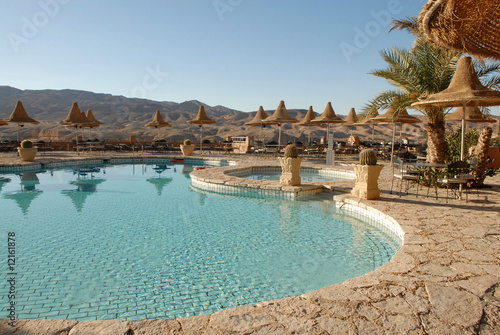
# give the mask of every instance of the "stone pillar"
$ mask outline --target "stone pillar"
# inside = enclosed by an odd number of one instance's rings
[[[353,196],[364,199],[371,200],[380,198],[380,190],[378,187],[378,178],[381,171],[384,165],[358,165],[353,164],[354,169],[356,176],[356,181],[355,186],[351,193]]]
[[[282,174],[280,178],[280,184],[287,186],[297,186],[301,185],[300,168],[303,158],[292,158],[278,157],[281,164],[282,170]]]

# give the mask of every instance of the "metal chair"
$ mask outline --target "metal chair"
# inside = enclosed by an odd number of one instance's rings
[[[410,186],[410,182],[413,183],[417,183],[417,190],[416,195],[418,198],[419,183],[418,185],[419,175],[417,174],[411,173],[407,168],[402,160],[398,157],[394,157],[393,162],[393,176],[391,184],[391,195],[392,193],[395,179],[399,184],[399,193],[400,197],[403,183],[405,183],[405,191],[407,195]]]
[[[446,203],[448,203],[449,192],[450,188],[454,193],[456,198],[461,199],[462,197],[462,191],[465,186],[466,188],[466,202],[468,202],[468,191],[467,184],[470,178],[469,172],[470,168],[469,164],[463,161],[458,161],[448,165],[446,173],[444,178],[438,178],[437,181],[438,184],[445,184],[447,188],[447,194]]]

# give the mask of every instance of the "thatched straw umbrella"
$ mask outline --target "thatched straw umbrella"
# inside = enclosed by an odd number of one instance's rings
[[[39,122],[31,118],[27,113],[23,106],[21,101],[18,101],[11,115],[5,118],[0,120],[1,122],[16,123],[17,123],[18,126],[17,131],[17,142],[20,142],[20,128],[24,126],[25,123],[39,124]]]
[[[358,118],[357,116],[354,108],[351,108],[345,120],[345,125],[350,126],[356,126],[357,121],[358,123]]]
[[[481,57],[500,58],[500,5],[498,1],[486,0],[429,0],[419,15],[419,20],[420,26],[427,39],[432,41],[440,47],[449,48],[465,53]]]
[[[206,124],[214,124],[217,122],[216,121],[209,119],[205,112],[204,106],[199,106],[199,111],[195,119],[187,121],[188,124],[195,124],[199,125],[201,132],[200,148],[200,152],[202,152],[203,138],[203,125]]]
[[[345,121],[340,118],[336,115],[330,102],[328,102],[326,107],[322,115],[312,121],[313,123],[322,124],[327,124],[327,138],[328,142],[327,159],[327,163],[333,165],[335,164],[335,158],[333,146],[334,138],[334,127],[332,132],[332,139],[331,144],[329,138],[330,128],[330,124],[345,123]]]
[[[57,124],[63,125],[67,127],[74,127],[76,130],[76,140],[77,152],[79,152],[78,133],[78,128],[82,128],[85,124],[86,125],[93,123],[87,119],[84,113],[82,113],[78,106],[77,102],[73,102],[72,106],[66,118]]]
[[[329,138],[330,126],[330,124],[342,123],[346,122],[336,115],[331,104],[331,102],[328,102],[323,114],[311,121],[312,122],[318,124],[327,124],[327,139]],[[334,127],[333,129],[333,136],[334,134]]]
[[[278,151],[280,150],[281,144],[281,131],[282,131],[281,127],[283,123],[295,123],[299,122],[299,120],[289,116],[286,108],[285,105],[284,101],[280,101],[280,103],[278,107],[274,113],[263,121],[264,124],[269,125],[274,125],[274,124],[278,125],[279,129],[278,147]]]
[[[254,118],[250,121],[245,123],[244,125],[251,126],[260,126],[260,136],[263,143],[264,143],[263,134],[262,135],[263,130],[266,126],[263,122],[267,117],[267,115],[264,110],[262,106],[259,106],[259,108]]]
[[[314,123],[312,122],[316,117],[314,113],[313,108],[314,107],[310,106],[304,118],[299,122],[293,125],[298,126],[309,127],[309,136],[308,141],[310,144],[311,140],[311,127],[317,127],[322,125],[320,124]]]
[[[147,127],[153,127],[157,129],[157,136],[159,140],[160,134],[160,128],[168,127],[172,127],[172,125],[166,122],[161,115],[160,111],[158,110],[157,109],[154,115],[153,120],[145,125]]]
[[[381,115],[371,118],[372,123],[385,124],[392,124],[393,126],[392,142],[391,153],[391,165],[393,164],[394,148],[395,140],[396,124],[410,124],[421,123],[422,121],[414,116],[410,116],[405,109],[400,110],[396,116],[396,111],[390,106],[385,113]]]
[[[481,110],[477,107],[469,106],[471,107],[466,107],[464,114],[463,107],[456,108],[455,112],[446,115],[445,120],[449,122],[458,121],[462,121],[464,118],[466,122],[485,123],[496,123],[497,121],[491,118],[487,115],[481,112]],[[465,114],[465,119],[464,117]]]
[[[355,126],[371,126],[372,130],[372,134],[371,141],[374,142],[374,135],[375,123],[371,121],[371,118],[378,116],[380,114],[376,111],[373,112],[369,114],[371,115],[365,115],[361,120],[356,123],[355,122]]]
[[[462,107],[462,128],[461,151],[461,160],[464,160],[465,121],[465,112],[467,106],[491,106],[500,105],[500,92],[484,87],[480,82],[474,68],[470,57],[463,57],[459,59],[457,68],[448,88],[440,92],[430,95],[425,99],[411,105],[417,107],[429,106],[452,107]]]

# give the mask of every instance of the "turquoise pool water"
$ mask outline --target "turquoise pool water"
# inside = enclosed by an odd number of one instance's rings
[[[302,182],[313,182],[332,181],[336,181],[341,180],[347,178],[341,178],[337,176],[331,175],[322,174],[320,170],[306,169],[301,169],[300,175]],[[236,176],[249,179],[258,180],[279,181],[281,174],[281,168],[277,168],[275,171],[271,171],[259,173],[248,172],[244,172],[233,174],[231,174]]]
[[[190,188],[189,172],[193,169],[192,165],[163,163],[147,165],[108,165],[58,169],[0,175],[0,211],[2,218],[0,231],[6,252],[8,233],[15,233],[15,300],[17,317],[28,319],[65,319],[82,320],[111,319],[134,320],[148,318],[170,318],[212,313],[221,309],[300,294],[346,280],[373,270],[388,261],[399,247],[398,241],[365,223],[337,214],[330,197],[315,196],[296,201],[228,196],[199,192]],[[8,294],[10,285],[5,279],[11,276],[5,260],[1,271],[0,314],[8,318]]]

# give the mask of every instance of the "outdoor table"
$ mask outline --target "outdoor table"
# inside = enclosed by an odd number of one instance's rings
[[[447,164],[438,163],[418,162],[409,162],[404,164],[407,166],[414,167],[420,167],[425,169],[424,174],[420,174],[419,173],[420,177],[419,179],[423,179],[424,176],[429,178],[428,180],[429,186],[428,184],[427,198],[428,196],[430,187],[431,187],[433,183],[437,183],[438,176],[437,169],[443,168],[447,168]],[[437,186],[436,188],[436,200],[437,198]]]

